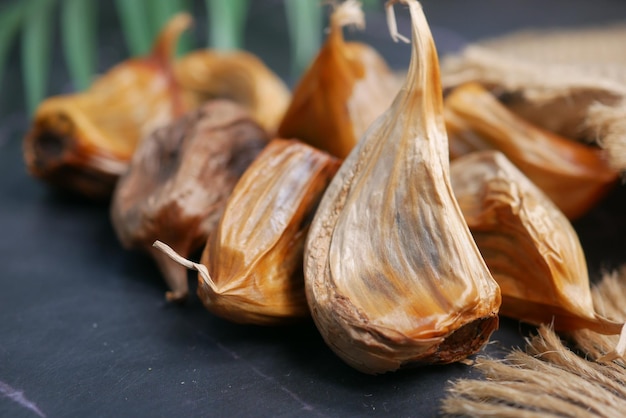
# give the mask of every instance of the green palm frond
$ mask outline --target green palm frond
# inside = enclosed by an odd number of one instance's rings
[[[242,48],[244,41],[244,33],[245,21],[247,16],[248,0],[229,0],[228,2],[221,0],[205,0],[209,20],[208,27],[209,31],[210,47],[225,50]]]
[[[7,59],[12,47],[19,40],[24,89],[28,109],[31,113],[48,93],[48,78],[52,47],[57,29],[61,37],[62,52],[74,89],[81,90],[87,88],[93,80],[97,65],[98,38],[97,34],[100,12],[106,3],[96,0],[13,0],[0,9],[0,81],[7,64]],[[171,16],[180,11],[191,11],[195,3],[204,4],[208,29],[206,46],[219,49],[244,49],[244,36],[249,10],[252,5],[250,0],[114,0],[117,21],[130,55],[134,56],[143,55],[149,52],[156,34]],[[292,73],[295,78],[304,70],[319,48],[322,40],[323,0],[283,0],[291,47]],[[185,34],[179,43],[178,53],[187,52],[195,47],[191,35]],[[381,0],[361,0],[366,8],[381,7]]]
[[[96,62],[96,53],[97,3],[91,0],[66,0],[61,3],[61,29],[64,54],[67,64],[74,86],[78,90],[84,90],[91,84],[92,78],[95,72]]]
[[[25,92],[28,108],[31,113],[35,110],[36,106],[46,95],[48,75],[48,69],[50,65],[52,36],[53,30],[51,17],[55,0],[32,0],[23,20],[21,49],[22,67],[25,83]]]
[[[292,74],[296,76],[302,73],[312,58],[320,47],[321,42],[322,22],[322,9],[317,2],[308,0],[289,0],[284,3],[287,16],[287,22],[291,44],[292,70]]]

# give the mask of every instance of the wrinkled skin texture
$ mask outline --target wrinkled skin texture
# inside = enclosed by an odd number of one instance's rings
[[[497,326],[500,293],[475,244],[454,197],[449,182],[448,144],[442,117],[442,99],[436,50],[425,18],[417,1],[408,1],[413,23],[413,52],[407,80],[390,109],[375,121],[345,161],[326,192],[312,224],[305,250],[305,279],[307,299],[316,324],[326,342],[346,363],[365,373],[382,373],[413,364],[447,363],[463,359],[479,350]]]
[[[111,208],[111,218],[118,237],[124,247],[144,249],[154,256],[171,290],[167,295],[168,299],[179,300],[187,296],[187,270],[151,246],[156,239],[166,243],[182,256],[187,257],[194,251],[201,249],[210,233],[214,230],[222,214],[227,200],[240,177],[268,142],[267,134],[249,115],[241,106],[227,100],[213,100],[168,126],[156,131],[142,142],[135,154],[128,170],[120,179],[114,193]]]
[[[577,235],[570,222],[548,197],[510,162],[502,153],[495,151],[483,151],[467,155],[451,162],[451,178],[454,191],[469,227],[486,262],[501,289],[503,301],[500,310],[501,314],[536,325],[551,324],[557,331],[570,331],[583,328],[606,334],[620,334],[622,324],[611,321],[595,313],[584,252]]]
[[[198,294],[208,310],[231,321],[263,325],[273,325],[290,322],[310,316],[305,297],[302,261],[305,240],[311,220],[323,193],[339,166],[339,160],[321,151],[295,140],[274,139],[248,169],[238,183],[227,203],[224,214],[215,233],[210,238],[203,253],[201,261],[211,275],[210,279],[199,276]]]

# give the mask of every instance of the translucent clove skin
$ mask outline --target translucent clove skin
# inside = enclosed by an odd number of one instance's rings
[[[249,52],[237,51],[197,50],[186,55],[176,62],[174,72],[177,83],[181,86],[189,100],[199,105],[205,101],[217,98],[224,98],[232,100],[246,108],[252,116],[271,136],[275,134],[289,104],[291,99],[291,93],[283,81],[274,73],[257,57]]]
[[[497,326],[500,291],[477,248],[453,194],[449,179],[448,144],[442,115],[443,107],[437,55],[431,33],[419,2],[406,0],[412,20],[412,57],[406,81],[389,110],[378,118],[343,163],[323,197],[310,229],[305,249],[305,288],[313,319],[327,344],[349,365],[363,372],[373,374],[388,372],[413,364],[449,363],[463,359],[481,349]]]
[[[342,27],[348,25],[365,26],[364,16],[359,3],[354,0],[347,0],[336,7],[331,15],[329,35],[314,61],[302,77],[295,89],[292,100],[279,128],[279,137],[295,137],[340,158],[345,158],[371,123],[389,107],[399,88],[398,82],[381,56],[371,47],[362,43],[344,41]]]
[[[126,173],[121,177],[114,192],[111,207],[111,219],[118,238],[125,248],[136,248],[148,251],[156,260],[170,289],[166,296],[168,300],[182,300],[188,293],[187,270],[151,246],[156,239],[166,242],[185,258],[203,248],[210,233],[216,228],[229,196],[243,173],[266,145],[269,139],[266,133],[240,105],[226,100],[213,100],[169,125],[155,131],[141,142]]]
[[[24,140],[24,156],[29,172],[34,176],[61,188],[68,189],[93,199],[101,200],[110,198],[117,179],[126,169],[139,140],[155,128],[165,125],[192,107],[172,79],[171,62],[178,37],[191,24],[191,16],[180,13],[170,20],[158,37],[151,53],[145,57],[130,59],[119,64],[95,81],[89,89],[81,93],[52,97],[42,102],[37,108],[31,128]]]
[[[290,322],[310,316],[305,296],[302,261],[305,240],[311,220],[324,191],[339,167],[339,160],[322,151],[295,140],[274,139],[244,173],[228,200],[223,216],[215,233],[211,235],[202,255],[201,263],[207,267],[210,277],[199,275],[198,294],[208,311],[234,322],[263,325],[276,325]]]
[[[551,200],[501,153],[493,150],[473,153],[455,160],[451,164],[451,177],[453,189],[470,229],[487,264],[500,287],[502,295],[500,314],[535,325],[550,324],[558,331],[570,331],[586,328],[605,334],[620,334],[623,324],[612,321],[597,314],[594,310],[585,256],[578,237],[570,222]]]
[[[445,115],[450,144],[451,159],[476,150],[494,149],[502,152],[532,181],[549,196],[570,220],[578,218],[595,206],[617,182],[619,173],[610,166],[604,151],[559,136],[534,126],[512,113],[489,92],[477,83],[469,83],[456,88],[445,98]]]

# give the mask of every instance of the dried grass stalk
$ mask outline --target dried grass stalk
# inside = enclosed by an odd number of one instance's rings
[[[479,358],[474,365],[481,373],[484,379],[462,379],[452,383],[447,390],[447,394],[442,403],[442,411],[445,416],[552,417],[623,417],[626,410],[626,365],[622,362],[601,363],[592,360],[601,359],[619,343],[617,336],[605,336],[586,330],[576,331],[570,334],[571,339],[583,353],[583,357],[570,350],[548,325],[538,328],[538,335],[530,339],[524,351],[517,349],[508,354],[505,359]],[[626,266],[618,272],[606,275],[600,284],[593,289],[594,303],[598,312],[618,320],[626,319]]]

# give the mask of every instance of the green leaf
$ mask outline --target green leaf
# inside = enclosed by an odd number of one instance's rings
[[[131,55],[135,56],[147,54],[151,48],[153,39],[150,26],[150,22],[148,13],[150,0],[116,0],[116,6],[125,39]]]
[[[54,0],[35,0],[31,3],[24,20],[22,30],[22,60],[25,85],[26,101],[29,111],[33,113],[39,103],[46,95],[50,58],[51,43],[53,34],[52,27],[54,20],[53,8]]]
[[[6,62],[15,38],[18,32],[26,10],[27,3],[15,1],[9,5],[4,7],[0,11],[0,82],[1,80],[6,66]]]
[[[320,2],[308,0],[285,0],[284,2],[291,45],[292,69],[292,73],[294,77],[298,77],[308,66],[319,49],[321,44],[322,24],[322,8]]]
[[[208,18],[210,47],[225,50],[239,49],[243,48],[243,43],[245,32],[245,23],[248,5],[248,0],[231,0],[227,1],[221,0],[205,0],[208,13]]]
[[[96,14],[97,2],[90,0],[64,0],[61,4],[61,29],[64,53],[67,65],[76,90],[85,90],[90,84],[95,71],[96,33],[97,16]]]
[[[380,0],[361,0],[363,7],[364,10],[371,9],[378,9],[382,10],[384,8],[383,6],[383,2]]]
[[[150,4],[150,8],[152,24],[152,29],[153,37],[156,38],[156,36],[172,16],[179,12],[186,11],[190,12],[191,7],[188,0],[152,0]],[[193,49],[192,39],[189,35],[189,33],[183,33],[178,43],[177,53],[180,55]]]

